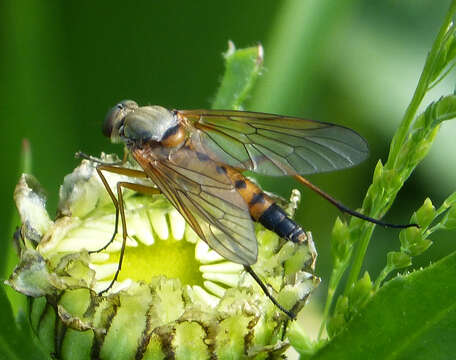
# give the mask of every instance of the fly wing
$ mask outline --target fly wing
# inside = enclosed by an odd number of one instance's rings
[[[235,188],[233,183],[226,173],[217,170],[217,164],[202,154],[184,147],[165,158],[158,157],[146,149],[135,150],[132,154],[151,179],[171,202],[200,237],[214,250],[228,260],[245,265],[251,265],[257,261],[257,243],[253,225],[247,204]]]
[[[228,164],[234,167],[272,176],[307,174],[332,171],[353,166],[363,161],[368,156],[368,147],[366,142],[362,137],[352,130],[338,125],[299,118],[252,112],[215,110],[184,110],[177,113],[191,121],[196,130],[192,140],[200,145],[217,160]]]

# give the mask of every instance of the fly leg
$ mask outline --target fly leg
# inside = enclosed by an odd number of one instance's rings
[[[123,235],[121,251],[117,269],[113,279],[107,288],[100,292],[101,294],[109,290],[117,279],[119,272],[120,272],[124,254],[127,236],[127,231],[123,198],[122,191],[122,187],[130,189],[144,194],[153,195],[159,194],[160,192],[157,188],[140,184],[127,182],[118,182],[116,186],[117,190],[117,198],[114,194],[106,178],[103,174],[103,170],[109,172],[134,178],[147,178],[147,175],[142,171],[109,165],[102,165],[97,166],[96,170],[115,207],[115,224],[114,231],[109,241],[101,248],[97,250],[89,251],[89,253],[97,253],[105,249],[113,242],[118,231],[119,214],[120,214],[122,225]]]
[[[156,188],[139,184],[126,182],[118,182],[116,186],[117,188],[117,194],[118,196],[115,204],[116,206],[116,227],[113,236],[108,244],[103,248],[106,248],[113,240],[117,232],[118,220],[119,212],[121,217],[122,229],[122,244],[120,252],[119,260],[116,272],[112,280],[106,289],[102,290],[99,294],[100,295],[104,293],[110,289],[116,281],[120,272],[122,265],[125,251],[127,236],[128,238],[124,204],[122,191],[122,187],[127,188],[140,193],[151,195],[155,195],[161,192]],[[131,170],[129,169],[123,169],[126,170]]]
[[[394,224],[385,222],[368,216],[353,210],[347,207],[337,200],[319,188],[303,177],[299,175],[295,175],[294,178],[302,184],[318,194],[328,201],[340,210],[340,211],[367,221],[381,226],[395,228],[402,228],[415,227],[419,228],[419,225],[415,224]]]
[[[96,170],[101,180],[113,203],[116,209],[115,216],[115,226],[114,231],[111,238],[102,248],[88,252],[91,253],[96,253],[100,252],[104,250],[113,242],[118,230],[119,210],[118,197],[115,196],[105,177],[101,171],[105,171],[134,178],[146,178],[147,176],[144,172],[137,170],[120,167],[113,166],[109,165],[98,165]],[[161,192],[158,189],[138,184],[131,183],[125,182],[125,184],[137,185],[139,189],[140,187],[150,189],[150,190],[146,191],[141,191],[147,194],[152,194],[151,189],[154,190],[153,194],[157,194]],[[134,191],[142,192],[138,190]]]
[[[244,267],[245,271],[249,273],[258,284],[261,288],[266,296],[271,300],[273,304],[288,316],[292,320],[296,319],[296,315],[291,311],[285,309],[271,294],[266,286],[263,282],[253,270],[250,265],[244,265]]]

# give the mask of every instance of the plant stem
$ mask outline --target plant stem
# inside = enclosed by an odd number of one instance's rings
[[[386,167],[390,166],[392,168],[395,164],[395,160],[397,159],[400,148],[403,143],[420,104],[428,89],[429,82],[429,78],[431,74],[431,70],[438,54],[438,51],[441,46],[447,30],[456,11],[456,1],[453,0],[442,25],[430,51],[427,58],[422,72],[415,91],[411,101],[407,108],[399,128],[395,135],[391,144],[389,157],[387,162]]]
[[[407,108],[401,123],[391,144],[388,160],[385,165],[385,169],[395,169],[400,153],[402,147],[410,130],[411,125],[416,115],[416,113],[427,91],[434,64],[448,28],[456,11],[456,0],[453,0],[437,36],[429,53],[412,99]],[[345,293],[351,288],[358,278],[361,270],[367,248],[374,228],[374,224],[362,224],[360,234],[353,264],[349,274],[345,289]],[[394,200],[397,193],[402,185],[398,189],[387,188],[377,202],[370,215],[371,216],[377,216],[388,210]],[[350,222],[350,230],[352,234],[354,230],[353,222]],[[402,177],[404,182],[408,177],[408,175]],[[396,169],[399,171],[403,169]]]
[[[320,340],[323,334],[326,324],[331,308],[336,290],[339,283],[349,264],[349,261],[341,262],[334,266],[330,279],[328,287],[327,299],[326,300],[322,318],[322,320],[318,334],[317,339]],[[346,260],[350,259],[349,255]]]

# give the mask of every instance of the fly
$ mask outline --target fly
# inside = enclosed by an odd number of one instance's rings
[[[243,265],[246,271],[251,275],[274,304],[291,318],[295,318],[295,314],[280,305],[250,266],[257,262],[258,247],[252,220],[260,223],[286,240],[301,244],[308,241],[305,231],[295,222],[265,192],[241,173],[248,170],[261,174],[276,176],[291,176],[328,200],[342,211],[380,225],[402,228],[415,225],[393,225],[369,217],[347,208],[301,176],[351,167],[363,161],[369,155],[366,141],[351,129],[329,123],[284,116],[263,113],[227,110],[169,110],[159,106],[140,106],[132,100],[124,100],[109,111],[103,125],[103,133],[114,143],[123,143],[142,170],[129,169],[121,166],[126,160],[120,163],[108,164],[81,153],[77,155],[98,162],[97,171],[116,208],[115,230],[111,239],[100,251],[106,248],[115,239],[120,215],[123,232],[123,240],[118,267],[112,282],[104,292],[111,288],[121,269],[127,234],[122,193],[123,187],[147,194],[163,193],[203,241],[226,259]],[[137,178],[149,179],[156,186],[125,182],[117,183],[117,198],[109,186],[102,171],[111,172]]]

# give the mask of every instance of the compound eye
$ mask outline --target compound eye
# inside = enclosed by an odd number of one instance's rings
[[[111,109],[110,109],[105,118],[102,128],[103,135],[109,138],[110,138],[112,133],[114,121],[118,114],[120,109],[119,110],[118,105],[116,105],[116,106]]]
[[[130,100],[123,100],[110,109],[106,116],[102,127],[102,131],[105,136],[111,138],[113,134],[113,130],[115,130],[115,128],[126,115],[128,113],[138,108],[137,102]]]

